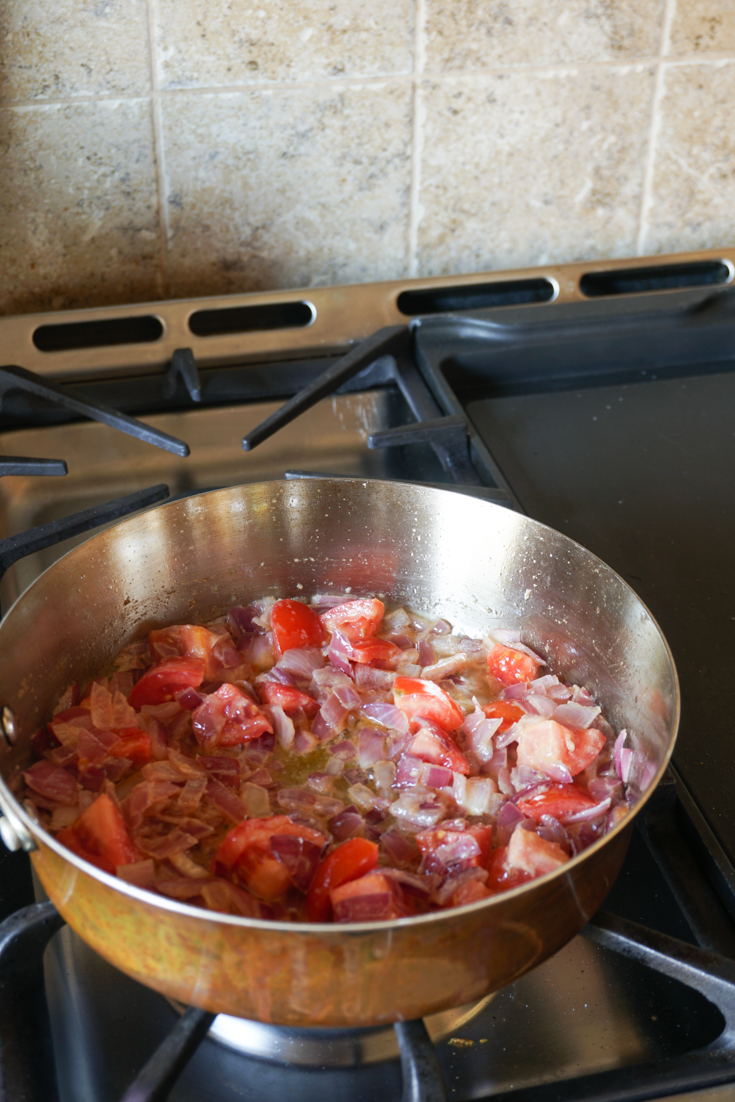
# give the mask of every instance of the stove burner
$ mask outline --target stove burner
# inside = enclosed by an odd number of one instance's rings
[[[219,1014],[209,1029],[209,1037],[241,1054],[277,1063],[308,1067],[355,1067],[397,1058],[400,1054],[400,1047],[393,1024],[360,1029],[290,1028]],[[428,1035],[433,1043],[445,1040],[483,1013],[494,997],[493,993],[471,1004],[427,1016],[424,1020]],[[169,999],[179,1013],[184,1014],[186,1007]]]

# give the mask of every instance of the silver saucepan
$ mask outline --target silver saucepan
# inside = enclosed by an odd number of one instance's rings
[[[44,889],[70,926],[99,953],[130,976],[173,998],[217,1012],[289,1025],[360,1026],[420,1017],[474,1000],[510,982],[554,953],[578,932],[603,901],[623,862],[634,818],[660,777],[672,752],[679,715],[678,685],[671,654],[656,622],[629,586],[591,553],[551,528],[495,505],[452,492],[388,482],[340,479],[256,484],[203,494],[156,507],[95,536],[50,567],[15,604],[0,626],[0,703],[16,713],[17,741],[0,749],[0,805],[8,820],[3,827],[24,839]],[[58,843],[11,794],[12,776],[31,762],[30,737],[68,683],[97,675],[128,642],[158,625],[211,620],[233,606],[268,594],[304,596],[330,589],[375,595],[448,620],[463,632],[477,637],[497,627],[522,628],[524,641],[545,656],[553,672],[592,691],[615,729],[627,728],[635,750],[637,803],[619,826],[556,872],[503,894],[460,908],[393,921],[347,925],[289,924],[218,914],[137,889],[87,864]]]

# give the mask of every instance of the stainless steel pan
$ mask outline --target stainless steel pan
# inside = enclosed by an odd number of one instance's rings
[[[634,744],[642,793],[634,810],[614,831],[556,872],[508,893],[462,908],[390,922],[344,926],[285,924],[214,914],[137,889],[93,868],[58,844],[1,785],[6,834],[26,837],[37,873],[47,893],[69,924],[98,952],[131,976],[176,999],[220,1012],[289,1025],[357,1026],[418,1017],[473,1000],[508,983],[555,952],[578,932],[604,899],[623,861],[634,816],[650,794],[670,758],[678,722],[678,684],[670,652],[654,619],[625,582],[593,555],[561,534],[515,513],[456,493],[390,483],[342,479],[252,485],[204,494],[161,506],[97,535],[56,563],[19,599],[0,626],[0,702],[17,715],[17,742],[0,750],[0,772],[6,781],[30,761],[30,736],[68,682],[97,674],[130,640],[163,623],[204,621],[263,594],[294,595],[351,587],[353,595],[375,594],[445,618],[475,637],[498,626],[523,628],[525,642],[545,655],[555,672],[590,689],[615,728],[627,727]]]

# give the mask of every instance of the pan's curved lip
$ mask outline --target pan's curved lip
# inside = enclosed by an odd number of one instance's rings
[[[290,922],[226,914],[199,907],[137,887],[97,868],[62,845],[38,823],[20,802],[8,792],[16,812],[33,835],[70,865],[112,889],[151,907],[158,908],[193,920],[272,932],[335,937],[387,932],[400,928],[413,928],[448,920],[447,916],[458,916],[493,909],[518,898],[538,885],[565,878],[619,834],[626,830],[645,805],[665,773],[672,756],[678,732],[681,708],[679,679],[671,650],[659,623],[637,593],[614,569],[583,545],[541,521],[522,515],[523,520],[558,537],[582,551],[630,592],[654,625],[666,652],[673,677],[674,699],[673,713],[669,722],[670,740],[662,761],[646,791],[615,827],[558,869],[516,887],[496,894],[487,899],[425,914],[396,919],[345,924]],[[135,522],[148,511],[175,508],[185,502],[239,490],[278,486],[294,490],[294,481],[282,479],[215,489],[154,505],[122,520],[104,532]],[[453,490],[358,477],[333,479],[326,477],[319,483],[339,487],[374,484],[434,496],[457,492]],[[472,498],[472,503],[507,514],[507,507],[481,498]],[[29,591],[25,590],[13,603],[0,623],[0,627]],[[88,541],[68,551],[62,559],[72,555]],[[54,568],[61,558],[47,568],[39,578]]]

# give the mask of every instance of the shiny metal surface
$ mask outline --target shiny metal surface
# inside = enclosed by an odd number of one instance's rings
[[[0,456],[17,451],[41,456],[65,454],[71,469],[61,484],[58,479],[22,477],[0,479],[0,530],[5,535],[15,534],[152,484],[167,483],[173,498],[224,486],[282,478],[288,468],[307,468],[313,471],[339,471],[348,475],[384,478],[398,472],[396,457],[388,450],[369,450],[366,439],[375,428],[398,423],[405,414],[405,403],[395,391],[378,390],[329,398],[247,456],[241,449],[241,436],[278,408],[280,404],[263,402],[226,408],[211,407],[145,418],[147,422],[189,442],[191,457],[183,460],[98,424],[83,422],[22,430],[0,435]],[[0,588],[3,609],[7,609],[44,569],[87,537],[81,536],[22,559],[9,570]],[[400,460],[401,477],[442,480],[443,473],[430,447],[416,448]]]
[[[201,366],[249,362],[256,359],[285,358],[291,353],[316,355],[339,351],[386,325],[406,324],[411,320],[397,308],[399,294],[426,288],[448,288],[529,278],[549,280],[554,289],[554,301],[561,305],[585,300],[579,286],[584,274],[718,259],[728,264],[732,281],[735,248],[668,255],[552,265],[540,267],[333,287],[322,287],[223,296],[0,318],[0,337],[5,361],[46,376],[76,379],[86,376],[157,373],[170,364],[175,350],[189,347]],[[34,346],[34,331],[44,325],[145,317],[153,315],[164,327],[160,339],[147,342],[47,352]],[[196,311],[306,302],[314,315],[309,326],[199,337],[190,328],[190,319]]]
[[[17,746],[0,753],[0,767],[6,779],[29,759],[29,736],[68,682],[97,674],[129,640],[156,624],[209,620],[236,603],[268,593],[279,595],[328,589],[377,594],[450,619],[458,629],[476,636],[499,625],[522,628],[526,642],[546,655],[554,670],[594,692],[614,726],[628,728],[641,765],[635,778],[646,794],[665,767],[673,746],[679,710],[676,677],[669,651],[654,621],[627,585],[595,557],[557,532],[496,506],[439,490],[356,480],[256,484],[183,499],[139,515],[93,538],[50,568],[13,607],[0,627],[0,643],[7,657],[0,671],[0,701],[14,708],[23,734]],[[261,922],[206,912],[140,891],[88,866],[46,835],[17,803],[14,809],[40,845],[33,864],[46,892],[75,931],[119,968],[171,997],[216,1011],[288,1025],[365,1025],[419,1017],[476,999],[513,981],[567,942],[597,909],[621,867],[633,817],[553,875],[471,906],[399,921],[342,927]]]

